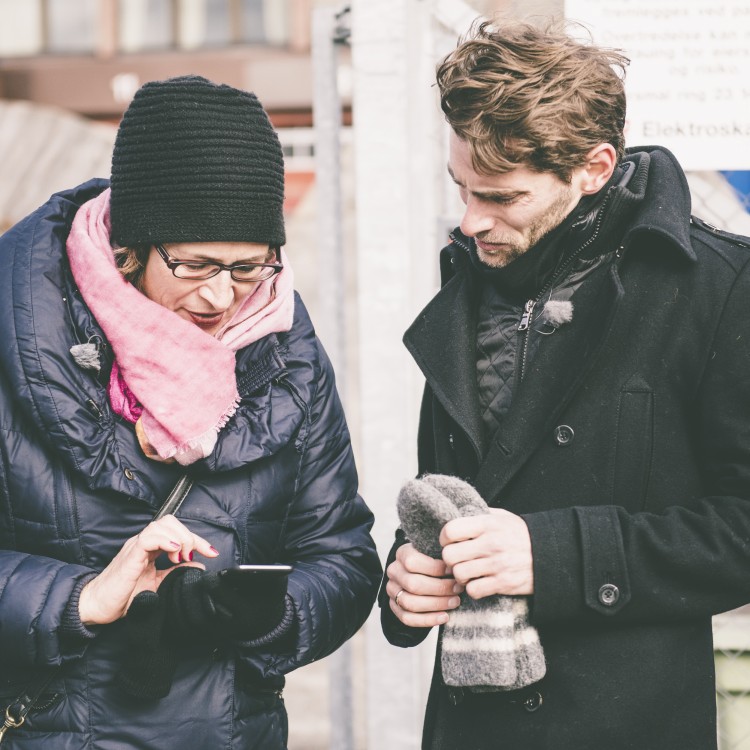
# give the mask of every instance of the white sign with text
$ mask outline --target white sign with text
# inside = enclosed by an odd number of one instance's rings
[[[750,0],[738,0],[565,0],[566,20],[579,22],[590,32],[596,45],[619,48],[631,61],[626,78],[628,105],[626,128],[627,146],[662,145],[672,150],[686,170],[750,170]],[[573,26],[570,32],[579,38],[579,32]]]

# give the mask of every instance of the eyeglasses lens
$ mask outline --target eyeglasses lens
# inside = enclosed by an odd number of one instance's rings
[[[201,280],[211,278],[220,272],[221,268],[217,265],[205,263],[193,263],[176,265],[173,270],[175,274],[178,278],[194,280]],[[267,280],[273,276],[275,272],[273,268],[258,266],[238,266],[231,269],[232,278],[236,281],[244,282],[259,281]]]

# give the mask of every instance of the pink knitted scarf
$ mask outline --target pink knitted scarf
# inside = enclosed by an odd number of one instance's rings
[[[212,453],[219,431],[235,411],[239,402],[235,373],[235,351],[273,332],[288,331],[292,325],[294,306],[292,269],[283,253],[284,270],[268,281],[257,285],[232,318],[214,337],[148,298],[125,280],[116,267],[110,242],[109,189],[78,209],[67,243],[67,252],[76,285],[112,347],[116,361],[111,374],[109,394],[113,410],[133,423],[139,419],[149,441],[162,459],[173,458],[185,466]]]

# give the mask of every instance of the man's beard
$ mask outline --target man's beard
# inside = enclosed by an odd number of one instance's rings
[[[535,245],[545,236],[557,227],[570,214],[573,191],[571,187],[564,186],[550,205],[536,217],[522,233],[522,238],[519,242],[517,235],[494,235],[489,233],[477,235],[478,239],[484,242],[495,244],[501,244],[506,246],[503,251],[496,254],[489,254],[477,246],[477,256],[484,265],[495,268],[504,267],[522,255]]]

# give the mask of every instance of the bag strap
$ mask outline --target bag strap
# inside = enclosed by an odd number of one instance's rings
[[[188,475],[183,475],[178,481],[170,493],[161,507],[154,516],[152,520],[157,521],[166,515],[176,513],[179,508],[182,504],[193,485],[193,481]]]
[[[6,707],[3,725],[0,729],[0,744],[7,730],[20,727],[25,721],[28,714],[35,706],[53,679],[60,672],[60,666],[44,672],[31,681],[13,701]],[[170,492],[165,501],[154,516],[153,521],[158,520],[168,514],[174,514],[181,506],[193,485],[193,479],[183,474]]]
[[[23,691],[6,707],[3,725],[0,729],[0,744],[8,729],[20,727],[25,722],[27,714],[32,710],[61,667],[56,667],[50,671],[43,673],[29,683]]]

